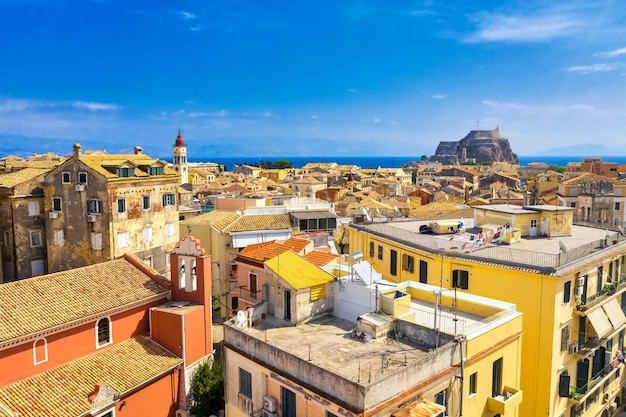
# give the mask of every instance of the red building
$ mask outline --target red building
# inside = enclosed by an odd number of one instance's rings
[[[212,351],[211,331],[210,260],[197,239],[188,236],[181,240],[171,256],[172,281],[167,280],[134,256],[127,255],[112,261],[0,285],[0,417],[59,416],[121,417],[126,416],[187,416],[187,397],[194,370]]]

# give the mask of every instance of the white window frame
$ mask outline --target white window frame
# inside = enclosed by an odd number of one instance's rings
[[[42,239],[42,231],[40,230],[32,230],[29,232],[29,236],[30,246],[32,248],[42,247],[43,244]],[[33,236],[38,236],[38,244],[33,244]]]
[[[38,271],[36,274],[34,271],[35,270],[34,265],[37,264],[41,264],[41,270],[42,270],[41,274],[43,275],[45,272],[45,260],[43,259],[33,259],[35,260],[31,260],[31,268],[32,276],[34,276],[39,275]]]
[[[28,215],[31,217],[40,215],[40,208],[39,201],[30,201],[28,204]]]
[[[175,234],[174,227],[174,223],[172,222],[166,222],[165,225],[165,233],[166,237],[173,237]]]
[[[77,181],[78,184],[82,184],[87,185],[88,181],[88,176],[87,172],[83,171],[79,171],[81,172],[78,172]],[[84,181],[81,181],[81,176],[83,176],[84,174]]]
[[[147,226],[143,228],[143,232],[144,242],[148,243],[151,242],[152,242],[153,236],[152,232],[152,228],[151,226]]]
[[[61,246],[63,245],[65,240],[64,237],[64,230],[62,229],[58,229],[60,230],[54,230],[54,240],[55,244]]]
[[[44,337],[36,339],[33,343],[33,361],[34,365],[36,365],[47,362],[48,358],[47,339]],[[44,358],[38,361],[37,354],[37,342],[40,342],[38,341],[43,341],[44,345],[43,344],[44,350]]]
[[[95,337],[96,349],[112,344],[113,342],[112,321],[110,317],[100,317],[95,323],[94,330],[95,328]],[[108,333],[109,337],[107,342],[101,343],[99,341],[98,328],[98,324],[103,320],[107,320],[108,322]]]
[[[64,184],[68,184],[71,183],[71,172],[65,171],[61,174],[62,183]],[[66,182],[65,177],[68,176],[68,178]]]
[[[4,231],[4,243],[5,247],[10,248],[12,247],[11,236],[11,232],[9,231]]]
[[[123,232],[118,232],[117,237],[118,244],[118,248],[125,248],[129,246],[128,237],[128,232],[126,231],[121,231]]]
[[[101,250],[103,249],[102,240],[102,233],[92,233],[91,236],[91,240],[92,248],[96,250]]]

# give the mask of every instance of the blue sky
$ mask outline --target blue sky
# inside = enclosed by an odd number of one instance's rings
[[[148,1],[0,0],[0,134],[43,138],[59,138],[81,143],[87,150],[103,143],[113,150],[142,145],[147,153],[169,155],[179,127],[183,132],[191,153],[264,156],[389,155],[432,155],[440,140],[459,140],[471,130],[499,128],[518,155],[535,155],[547,149],[594,143],[620,150],[624,141],[626,109],[626,4],[619,0],[575,1],[366,1],[319,0]]]

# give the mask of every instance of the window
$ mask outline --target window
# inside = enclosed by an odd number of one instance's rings
[[[165,231],[166,237],[170,237],[174,236],[174,224],[171,222],[167,222],[165,225]]]
[[[408,271],[409,273],[413,273],[414,269],[414,257],[406,254],[403,254],[402,259],[402,268],[404,271]]]
[[[101,250],[102,248],[102,233],[93,233],[92,232],[91,237],[92,248],[97,250]]]
[[[118,248],[124,248],[128,246],[128,232],[124,231],[125,232],[118,232]]]
[[[500,358],[493,362],[492,369],[492,397],[500,395],[502,391],[502,372],[503,358]]]
[[[571,281],[567,281],[564,285],[563,302],[563,303],[567,303],[570,302],[571,296]]]
[[[169,206],[171,206],[175,205],[175,195],[172,193],[165,193],[167,194],[163,194],[162,198],[164,207]]]
[[[147,243],[152,241],[152,227],[150,226],[146,226],[148,227],[144,227],[143,230],[144,242],[146,242]]]
[[[559,376],[559,383],[558,387],[559,397],[563,398],[567,398],[569,397],[570,389],[570,377],[567,371],[563,371]]]
[[[249,273],[249,279],[248,286],[250,299],[257,299],[258,278],[257,274],[251,273]]]
[[[570,328],[568,324],[561,329],[561,338],[560,351],[564,351],[568,349],[569,340]]]
[[[61,197],[55,197],[53,198],[52,199],[52,210],[57,212],[62,211]]]
[[[252,399],[252,384],[251,373],[239,367],[239,393],[245,396],[250,399]]]
[[[33,352],[34,366],[45,362],[48,360],[47,341],[44,337],[33,341]]]
[[[101,214],[103,205],[102,206],[102,201],[97,199],[90,199],[88,202],[88,213],[94,213]]]
[[[142,201],[142,206],[143,210],[149,210],[151,207],[150,200],[150,196],[143,196]]]
[[[126,199],[118,199],[117,201],[118,213],[122,213],[126,212]]]
[[[31,260],[31,266],[32,276],[36,276],[43,275],[45,271],[44,270],[44,260],[42,259]]]
[[[38,201],[33,201],[28,203],[28,215],[31,216],[37,216],[40,214],[40,210],[39,203]]]
[[[427,283],[428,281],[427,274],[428,276],[428,264],[425,260],[420,260],[419,281],[421,283]]]
[[[377,253],[378,260],[383,260],[383,247],[380,245],[378,245],[378,250],[377,248],[378,255]]]
[[[238,297],[234,296],[231,299],[231,309],[234,310],[238,310]]]
[[[117,170],[117,176],[120,177],[134,177],[135,175],[135,168],[133,167],[118,167]]]
[[[599,292],[602,290],[603,284],[603,267],[601,266],[600,265],[597,269],[597,288],[596,286],[597,293],[601,293]]]
[[[148,256],[143,259],[145,265],[150,266],[148,267],[153,267],[153,256]]]
[[[442,405],[447,408],[447,390],[443,390],[434,395],[434,402],[438,404]]]
[[[469,395],[472,396],[476,394],[477,392],[477,374],[476,372],[470,375],[469,384]]]
[[[112,341],[111,327],[111,323],[110,319],[105,317],[97,321],[96,326],[96,348],[104,346],[111,343]]]
[[[614,210],[617,211],[619,211],[621,208],[621,203],[619,202],[615,202],[615,206]]]
[[[39,230],[34,230],[30,231],[30,246],[33,247],[40,247],[42,246],[41,231]]]
[[[458,270],[453,270],[453,275],[452,286],[458,288],[464,289],[466,290],[470,287],[468,286],[469,280],[469,272],[464,270],[460,270],[456,269]]]
[[[390,251],[390,274],[394,276],[398,275],[397,274],[397,251],[392,249]]]
[[[69,172],[62,172],[62,183],[66,184],[71,182],[71,173]]]
[[[2,205],[2,212],[3,216],[8,216],[10,211],[9,208],[10,207],[8,203],[7,202],[3,202]]]
[[[61,228],[61,230],[54,230],[54,243],[57,245],[63,245],[64,243],[64,232]]]
[[[370,242],[369,245],[369,257],[371,258],[375,257],[374,256],[375,245],[374,242]]]
[[[4,234],[4,243],[5,247],[9,248],[12,247],[11,232],[9,231],[5,231]]]
[[[576,208],[576,203],[577,202],[573,201],[571,202],[570,203],[570,207],[572,208]]]
[[[296,417],[296,396],[294,392],[282,386],[281,387],[281,417]]]
[[[164,173],[164,169],[162,166],[159,166],[155,167],[150,167],[149,171],[150,175],[163,175]]]
[[[326,413],[326,417],[338,417],[337,415],[327,410]]]
[[[87,184],[87,173],[85,172],[79,172],[78,175],[78,183],[81,184]]]

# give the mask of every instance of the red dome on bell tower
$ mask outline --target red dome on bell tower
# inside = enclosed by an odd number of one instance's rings
[[[179,128],[179,130],[178,135],[176,139],[174,147],[175,146],[186,146],[181,132]]]

